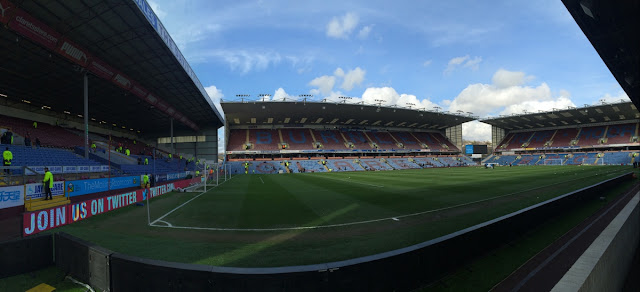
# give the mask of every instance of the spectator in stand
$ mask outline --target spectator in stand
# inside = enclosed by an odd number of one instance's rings
[[[146,157],[145,156],[144,164],[147,165],[149,164],[148,158]]]
[[[24,141],[25,146],[30,147],[31,145],[31,140],[29,135],[28,132],[25,136]]]
[[[41,143],[39,139],[39,138],[36,137],[35,144],[37,148],[40,148],[41,147]]]
[[[6,147],[5,151],[3,153],[3,166],[10,167],[12,162],[13,157],[12,153],[9,149],[9,147]],[[5,169],[4,172],[8,175],[10,175],[10,171],[9,169]]]
[[[13,144],[13,132],[12,134],[11,129],[9,129],[5,132],[5,136],[6,134],[7,136],[6,140],[4,144]]]
[[[94,143],[96,142],[92,142],[91,147],[92,152],[93,152],[95,153],[97,148],[96,144]]]
[[[127,147],[125,150],[125,152],[126,156],[130,156],[130,151]]]
[[[52,200],[52,194],[51,190],[53,187],[53,176],[51,172],[49,171],[48,167],[44,167],[45,173],[43,181],[45,193],[45,200]]]
[[[37,123],[35,120],[33,123],[33,128],[36,129],[37,129]]]
[[[138,157],[137,159],[137,163],[138,165],[142,165],[142,161],[141,157]]]

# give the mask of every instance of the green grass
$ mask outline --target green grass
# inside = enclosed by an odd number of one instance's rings
[[[116,251],[149,258],[191,263],[242,267],[300,265],[342,260],[374,254],[412,245],[468,227],[612,177],[630,168],[615,166],[537,166],[533,167],[503,167],[494,169],[470,168],[428,169],[396,171],[274,175],[240,175],[201,196],[162,219],[175,226],[242,229],[247,228],[281,228],[343,224],[348,225],[307,230],[263,231],[222,231],[173,229],[147,226],[147,208],[130,206],[57,229],[75,235]],[[198,195],[194,193],[171,193],[151,201],[151,219],[155,219]],[[448,209],[407,217],[401,216],[441,208]],[[486,201],[453,208],[453,206],[486,199]],[[385,219],[364,224],[352,224],[356,222]],[[387,219],[397,216],[399,220]]]
[[[30,273],[0,279],[0,291],[26,291],[42,283],[49,285],[55,288],[55,291],[74,292],[83,292],[86,290],[84,287],[65,279],[65,273],[55,267],[50,267],[48,268]]]

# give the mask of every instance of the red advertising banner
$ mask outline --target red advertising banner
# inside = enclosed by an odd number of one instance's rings
[[[97,76],[104,79],[108,80],[112,80],[115,70],[111,67],[101,60],[94,56],[91,56],[87,66],[87,69]]]
[[[126,90],[130,90],[130,89],[132,85],[132,80],[128,77],[126,76],[122,73],[116,70],[115,73],[114,78],[113,76],[112,82],[118,86]]]
[[[147,102],[153,105],[157,104],[158,102],[158,98],[153,95],[154,94],[148,94],[145,99],[146,99]]]
[[[145,201],[147,196],[151,198],[165,194],[177,188],[184,188],[193,183],[199,182],[200,178],[194,179],[186,179],[154,187],[150,189],[150,194],[145,190],[141,189],[121,194],[98,198],[72,204],[31,212],[25,212],[23,216],[23,237],[33,235],[44,231],[62,226],[86,219],[91,217],[140,202]]]
[[[162,111],[166,111],[166,110],[168,107],[168,105],[163,101],[158,101],[156,105],[158,109]]]
[[[6,24],[7,24],[15,12],[16,9],[14,4],[6,0],[0,0],[0,22]]]
[[[9,27],[15,31],[37,43],[42,45],[54,51],[60,38],[60,34],[29,15],[20,9],[16,8],[15,14],[9,22]]]
[[[65,57],[75,63],[83,67],[87,67],[89,60],[89,53],[83,48],[65,38],[63,38],[59,43],[56,52]]]
[[[146,89],[135,82],[134,81],[131,90],[132,93],[142,99],[146,99],[145,98],[149,93]]]

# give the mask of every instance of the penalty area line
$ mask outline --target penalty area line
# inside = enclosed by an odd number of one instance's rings
[[[193,198],[180,205],[152,222],[151,222],[150,226],[162,227],[154,224],[160,221],[166,217],[167,216],[194,200],[206,193],[206,192],[203,191],[203,192],[199,194]],[[218,185],[213,187],[211,190],[212,190],[218,186],[223,184],[228,181],[229,181],[235,177],[231,177],[230,179],[223,182]],[[209,192],[210,190],[206,191]]]

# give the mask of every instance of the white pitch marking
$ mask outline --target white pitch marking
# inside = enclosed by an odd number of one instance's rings
[[[351,183],[355,183],[365,185],[381,188],[385,187],[381,185],[379,185],[364,183],[352,180],[340,179],[331,177],[323,176],[317,176],[322,178],[335,180],[347,182]]]
[[[432,213],[464,206],[509,196],[516,195],[516,194],[529,191],[554,185],[566,183],[572,181],[578,180],[577,178],[572,180],[564,181],[547,185],[502,195],[456,205],[435,209],[392,217],[381,218],[362,221],[351,222],[327,225],[306,226],[294,227],[270,228],[248,228],[244,229],[240,228],[228,228],[206,227],[173,226],[172,227],[160,225],[154,225],[158,220],[155,221],[150,225],[156,227],[181,229],[218,231],[256,231],[258,232],[273,231],[305,230],[338,227],[365,224],[396,219],[403,218]],[[623,172],[621,171],[613,171],[613,173],[618,172]],[[584,179],[584,177],[578,179]]]
[[[161,220],[157,220],[157,222],[160,222],[165,224],[169,227],[173,227],[173,225],[166,221]]]
[[[264,183],[264,182],[262,178],[260,177],[259,178],[261,181],[263,185]]]
[[[173,212],[184,206],[190,202],[196,199],[202,195],[206,193],[207,192],[202,192],[193,198],[184,203],[165,214],[159,218],[153,221],[150,225],[154,225],[157,222],[161,220]],[[231,177],[230,179],[225,181],[221,183],[216,186],[214,186],[211,190],[234,178],[235,177]],[[209,192],[210,190],[206,191]]]
[[[394,217],[392,218],[391,219],[395,221],[399,221],[399,219]]]

